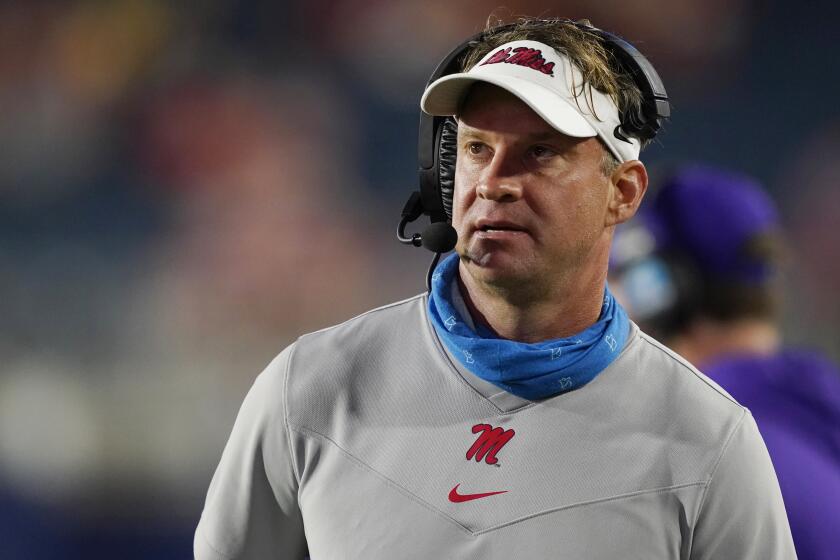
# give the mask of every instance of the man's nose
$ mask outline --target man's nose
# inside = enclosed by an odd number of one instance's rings
[[[522,197],[522,187],[517,172],[511,162],[506,161],[502,154],[497,153],[492,162],[484,169],[477,186],[477,195],[482,198],[498,202],[512,202],[518,200]]]

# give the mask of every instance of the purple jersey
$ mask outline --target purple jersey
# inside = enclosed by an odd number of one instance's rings
[[[840,548],[840,428],[840,372],[826,360],[803,351],[785,350],[771,356],[733,355],[721,357],[702,365],[702,370],[725,389],[741,404],[751,410],[766,443],[778,476],[799,560],[836,559]]]

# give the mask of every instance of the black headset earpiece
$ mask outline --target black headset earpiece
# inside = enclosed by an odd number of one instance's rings
[[[421,111],[420,117],[418,143],[418,174],[421,199],[423,207],[422,213],[428,215],[433,223],[444,221],[451,221],[455,160],[457,149],[457,124],[452,117],[431,116]],[[442,76],[458,72],[461,68],[461,57],[489,32],[485,31],[474,35],[453,49],[438,65],[428,80],[426,88]]]
[[[452,220],[452,211],[457,150],[457,139],[458,125],[454,118],[447,118],[441,124],[438,135],[437,166],[441,205],[448,220]]]
[[[628,141],[630,136],[634,136],[645,142],[653,139],[661,128],[663,120],[670,117],[670,105],[666,91],[660,77],[650,62],[632,45],[623,39],[611,33],[590,26],[586,27],[596,32],[604,39],[603,44],[606,49],[617,61],[619,65],[630,73],[641,92],[643,101],[638,110],[625,110],[620,117],[621,125],[613,132],[619,140]]]
[[[611,265],[609,282],[616,289],[622,304],[626,307],[632,319],[647,333],[661,340],[666,340],[684,329],[695,317],[702,304],[704,296],[704,282],[699,271],[693,262],[681,255],[652,248],[650,252],[618,265]]]
[[[704,282],[700,272],[694,263],[688,259],[669,252],[658,252],[654,255],[661,261],[666,268],[671,280],[674,293],[673,299],[657,313],[640,322],[644,330],[659,340],[666,340],[678,332],[682,331],[695,317],[702,304],[704,296]]]

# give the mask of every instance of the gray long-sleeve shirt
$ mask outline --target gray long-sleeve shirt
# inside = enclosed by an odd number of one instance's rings
[[[763,442],[750,413],[688,363],[634,328],[621,356],[583,388],[539,402],[526,401],[495,388],[462,369],[440,344],[426,315],[424,295],[364,314],[341,325],[305,336],[281,353],[259,377],[245,400],[211,485],[195,538],[196,559],[302,558],[307,541],[312,559],[603,559],[779,560],[796,558],[776,477]]]

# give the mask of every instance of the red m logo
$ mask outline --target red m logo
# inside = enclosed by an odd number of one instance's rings
[[[487,464],[493,465],[498,462],[496,455],[501,449],[515,434],[514,430],[505,430],[500,427],[493,428],[490,424],[478,424],[472,427],[472,432],[477,433],[482,432],[481,434],[466,454],[467,461],[475,458],[476,462],[481,462],[483,458]]]

